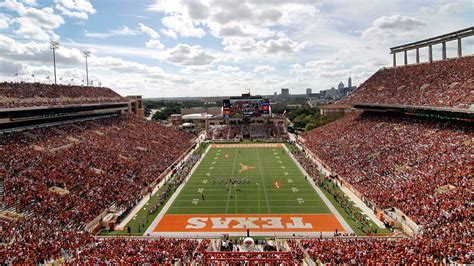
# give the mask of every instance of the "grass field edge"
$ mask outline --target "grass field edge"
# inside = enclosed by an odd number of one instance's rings
[[[335,206],[332,203],[326,196],[325,194],[316,184],[312,178],[308,178],[308,180],[315,190],[316,192],[330,210],[348,233],[354,233],[354,230],[339,212]],[[288,148],[287,145],[283,145],[283,147],[287,152],[299,169],[305,176],[309,176],[309,175],[306,171],[296,159]]]

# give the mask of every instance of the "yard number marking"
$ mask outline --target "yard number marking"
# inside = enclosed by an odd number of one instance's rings
[[[298,192],[298,188],[293,187],[292,190],[294,193]]]
[[[193,199],[192,204],[197,205],[199,201],[199,199]]]
[[[300,205],[304,203],[304,202],[303,198],[298,198],[296,199],[298,203],[299,205],[300,203]]]

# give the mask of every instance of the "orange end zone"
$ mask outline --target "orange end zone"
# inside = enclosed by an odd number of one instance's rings
[[[337,229],[340,233],[346,231],[333,214],[267,214],[269,215],[249,214],[222,215],[216,214],[166,214],[152,231],[155,232],[243,232],[249,229],[254,232],[333,232]]]
[[[283,146],[283,144],[277,144],[279,143],[274,144],[270,143],[266,144],[267,143],[264,143],[260,144],[213,144],[212,143],[211,148],[254,148],[258,147],[263,148],[282,148]]]

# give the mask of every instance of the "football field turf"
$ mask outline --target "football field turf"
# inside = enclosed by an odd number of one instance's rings
[[[256,145],[236,144],[213,144],[171,205],[155,228],[153,232],[164,232],[179,231],[192,232],[192,229],[211,232],[240,231],[251,228],[257,231],[291,231],[303,231],[314,230],[325,231],[344,230],[334,215],[301,171],[282,144],[264,144]],[[309,227],[312,222],[314,227]]]

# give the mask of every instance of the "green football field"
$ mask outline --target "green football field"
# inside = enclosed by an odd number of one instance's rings
[[[208,152],[169,209],[167,214],[330,214],[330,211],[284,148],[280,147],[240,147],[236,148],[212,147]]]

